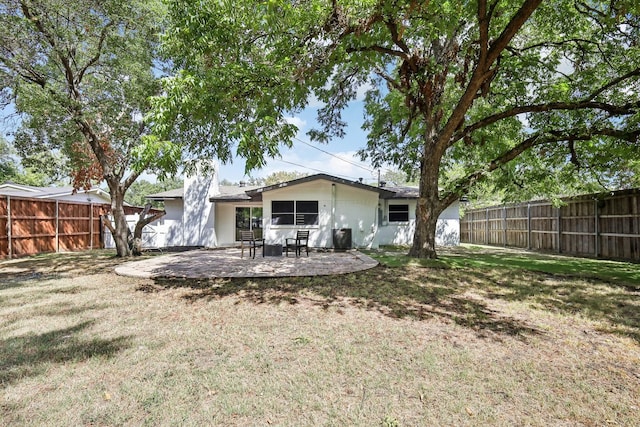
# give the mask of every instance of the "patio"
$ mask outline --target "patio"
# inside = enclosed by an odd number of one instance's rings
[[[245,256],[241,259],[241,250],[236,247],[226,249],[204,249],[163,255],[142,260],[129,262],[116,267],[115,271],[118,275],[145,278],[188,278],[192,279],[203,278],[262,277],[319,276],[342,274],[365,270],[375,267],[378,263],[373,259],[357,251],[337,252],[310,252],[308,258],[304,255],[297,258],[293,256],[261,257],[259,251],[255,259],[248,257],[245,249]]]

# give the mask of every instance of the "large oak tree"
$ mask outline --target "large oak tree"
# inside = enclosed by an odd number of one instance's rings
[[[156,100],[156,119],[164,125],[157,130],[164,135],[184,136],[192,151],[205,155],[215,152],[228,156],[232,147],[250,158],[249,166],[262,165],[265,155],[277,153],[279,144],[291,145],[295,129],[284,118],[306,106],[313,95],[325,104],[318,112],[320,127],[309,134],[319,142],[344,135],[345,123],[340,113],[365,87],[365,126],[369,137],[362,154],[376,165],[391,163],[418,177],[420,186],[416,215],[416,230],[410,256],[435,257],[436,222],[440,213],[477,183],[494,174],[494,182],[551,193],[553,180],[576,180],[585,172],[614,174],[624,159],[639,159],[640,27],[639,5],[636,1],[553,0],[433,1],[400,0],[200,1],[174,0],[170,2],[170,26],[164,46],[175,61],[176,75],[165,82],[166,96]]]
[[[148,123],[143,119],[149,108],[148,98],[161,90],[154,71],[160,23],[165,14],[160,1],[72,0],[1,0],[0,5],[0,81],[3,99],[14,103],[22,122],[15,135],[15,144],[24,156],[51,151],[63,153],[68,160],[75,188],[87,187],[104,180],[109,187],[115,228],[113,232],[118,256],[125,256],[131,253],[124,208],[125,192],[144,170],[152,170],[157,166],[175,165],[176,153],[169,146],[151,138],[143,145],[142,141],[148,134]]]

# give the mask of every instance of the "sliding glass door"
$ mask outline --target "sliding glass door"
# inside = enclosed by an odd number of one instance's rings
[[[236,207],[235,210],[236,215],[235,226],[235,235],[236,241],[240,241],[240,231],[246,231],[253,230],[256,239],[263,239],[262,219],[263,211],[262,207]]]

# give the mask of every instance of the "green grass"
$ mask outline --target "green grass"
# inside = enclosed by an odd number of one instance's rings
[[[337,425],[370,426],[456,425],[640,425],[640,374],[640,295],[633,276],[609,265],[591,275],[584,263],[596,261],[533,255],[533,265],[523,252],[466,247],[442,252],[440,261],[417,262],[390,251],[375,254],[385,264],[360,273],[325,277],[216,280],[145,280],[115,276],[111,269],[120,261],[105,253],[64,254],[0,262],[0,419],[4,425]]]
[[[540,272],[554,275],[592,279],[622,284],[627,284],[640,290],[640,264],[633,263],[572,257],[493,248],[466,245],[459,249],[443,249],[437,260],[424,260],[412,258],[405,255],[409,250],[405,248],[385,248],[380,251],[367,251],[368,254],[383,264],[390,267],[417,266],[428,268],[486,269],[508,269],[522,271]]]

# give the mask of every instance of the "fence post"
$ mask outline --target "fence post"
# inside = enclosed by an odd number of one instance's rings
[[[7,226],[8,248],[8,259],[12,259],[13,252],[12,249],[12,232],[11,209],[11,199],[9,195],[7,195]]]
[[[507,213],[506,206],[503,206],[503,210],[502,215],[503,219],[502,224],[503,222],[503,246],[506,247],[507,245]]]
[[[595,246],[594,244],[595,252],[595,256],[597,259],[600,255],[600,241],[599,218],[599,206],[598,208],[599,201],[595,198],[594,205],[595,209],[594,213],[595,225]]]
[[[529,202],[527,205],[527,249],[531,251],[531,205]]]
[[[489,231],[489,210],[490,209],[486,208],[485,225],[485,244],[489,245],[490,244]]]
[[[557,248],[557,252],[560,253],[562,252],[562,242],[561,244],[562,236],[561,215],[561,207],[560,205],[557,209],[557,235],[558,239]]]
[[[89,215],[90,225],[89,229],[90,235],[90,250],[93,250],[93,226],[94,228],[93,219],[93,205],[91,202],[89,205],[90,212]]]
[[[55,233],[55,248],[56,253],[60,252],[59,247],[59,225],[60,211],[59,202],[56,198],[55,205],[56,214]]]

